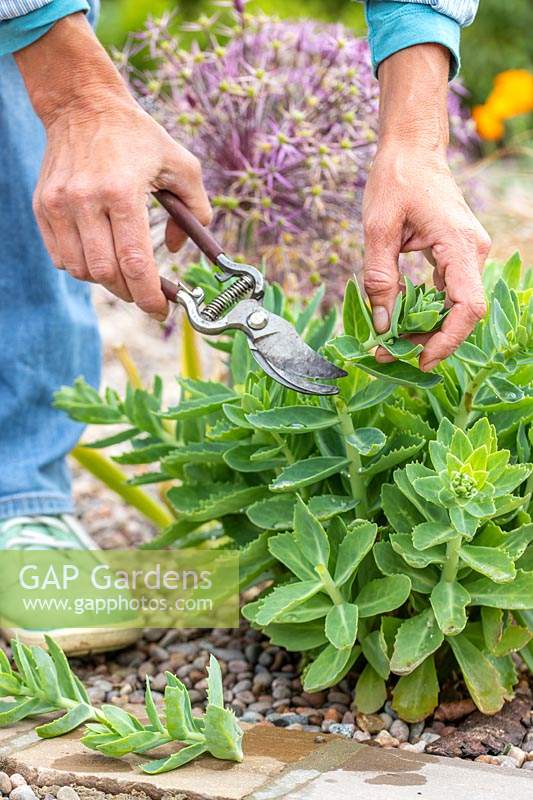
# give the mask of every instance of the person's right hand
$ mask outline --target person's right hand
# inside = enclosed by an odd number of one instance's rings
[[[17,60],[47,132],[47,148],[34,198],[34,211],[46,246],[56,267],[67,270],[74,278],[100,283],[123,300],[133,301],[144,311],[161,320],[167,316],[167,302],[161,290],[150,236],[147,199],[153,190],[166,189],[177,194],[204,226],[211,221],[211,209],[202,181],[201,168],[198,159],[171,138],[131,97],[83,18],[75,14],[59,22],[44,37],[17,54]],[[81,75],[78,89],[69,96],[59,83],[62,73],[58,72],[56,92],[51,91],[52,103],[34,85],[34,69],[41,68],[36,50],[45,48],[49,57],[66,57],[61,38],[81,35],[103,61],[101,67],[113,71],[112,80],[102,83],[95,79],[85,87]],[[169,219],[166,239],[170,250],[176,251],[186,239],[185,234]],[[55,98],[56,94],[63,98],[60,104]],[[47,41],[55,35],[60,41]],[[77,30],[64,30],[65,25]]]

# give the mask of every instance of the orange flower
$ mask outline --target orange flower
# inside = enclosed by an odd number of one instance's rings
[[[508,118],[523,113],[533,112],[533,74],[524,69],[518,69],[504,71],[496,76],[493,84],[494,88],[486,103],[502,118]]]
[[[504,134],[504,126],[502,121],[491,112],[490,108],[486,105],[477,105],[472,110],[472,117],[476,125],[477,132],[481,138],[490,141],[495,141],[503,138]]]

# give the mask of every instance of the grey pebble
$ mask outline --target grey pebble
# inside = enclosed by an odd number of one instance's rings
[[[340,735],[346,738],[353,738],[355,730],[355,724],[331,723],[329,727],[329,733]]]
[[[350,705],[352,698],[349,694],[340,691],[330,690],[328,693],[328,702],[332,704],[338,704],[346,706]]]
[[[394,719],[398,719],[398,716],[392,707],[391,701],[387,701],[384,706],[384,711],[388,714]]]
[[[279,685],[272,689],[272,695],[275,700],[285,700],[291,698],[292,693],[290,688],[287,686],[279,686]]]
[[[270,711],[272,707],[272,701],[257,701],[249,706],[248,711],[255,711],[260,713],[264,713]]]
[[[409,727],[406,723],[399,719],[395,719],[392,723],[389,730],[390,733],[401,742],[408,742],[409,738]]]
[[[393,719],[389,714],[385,712],[381,712],[378,716],[381,718],[384,723],[385,726],[385,730],[389,731],[391,728],[392,723],[393,725]]]
[[[241,718],[240,718],[242,722],[254,724],[263,721],[265,717],[261,713],[247,710],[249,711],[244,712]]]
[[[522,767],[523,770],[533,771],[533,761],[528,761],[524,763]]]
[[[425,722],[421,721],[413,724],[410,727],[409,743],[415,743],[421,735],[424,730],[425,726]]]
[[[0,774],[0,794],[9,795],[13,788],[11,781],[9,777],[3,770]]]
[[[285,714],[273,713],[267,715],[267,720],[277,727],[286,727],[293,724],[305,724],[307,721],[307,717],[300,714],[290,712]]]
[[[526,735],[525,739],[522,745],[521,744],[521,749],[528,753],[533,752],[533,731],[529,731]]]
[[[256,663],[262,651],[262,649],[260,645],[256,643],[252,643],[245,647],[245,653],[246,659],[249,663],[254,664]]]
[[[274,659],[272,654],[265,650],[258,658],[258,663],[263,666],[270,667]]]
[[[249,666],[247,662],[243,660],[231,660],[228,664],[228,668],[230,672],[237,674],[247,671]]]
[[[13,789],[9,796],[10,800],[38,800],[36,795],[31,787],[27,785],[22,785]]]
[[[238,700],[246,705],[249,705],[255,702],[255,697],[253,693],[248,690],[244,690],[246,691],[236,692],[234,690],[234,697]]]
[[[401,743],[399,746],[400,749],[405,750],[412,752],[422,753],[426,750],[427,742],[421,739],[421,740],[414,744],[406,742]]]
[[[19,773],[13,773],[10,778],[12,787],[13,789],[27,785],[27,780]]]
[[[252,685],[251,681],[249,679],[245,679],[237,682],[233,687],[233,691],[236,695],[237,693],[246,691],[250,690]]]
[[[424,741],[428,744],[429,744],[436,741],[442,737],[438,734],[431,732],[425,732],[421,734],[420,739]]]
[[[62,786],[58,791],[56,796],[58,800],[80,800],[78,793],[72,787],[68,786]]]
[[[501,767],[508,768],[519,768],[515,760],[508,756],[503,756],[501,755],[497,757]]]
[[[106,700],[107,693],[101,689],[95,686],[87,688],[87,692],[92,704],[104,703]]]

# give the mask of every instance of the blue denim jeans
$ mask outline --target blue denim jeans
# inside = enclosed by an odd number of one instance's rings
[[[19,72],[11,56],[0,57],[0,519],[27,514],[56,514],[72,512],[70,478],[65,458],[80,436],[82,427],[51,406],[54,390],[82,375],[94,385],[98,385],[100,369],[100,341],[88,285],[72,279],[67,273],[54,268],[45,249],[32,212],[32,195],[37,180],[45,142],[44,130],[33,111]]]

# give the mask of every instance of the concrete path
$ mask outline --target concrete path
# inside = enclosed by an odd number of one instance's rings
[[[52,740],[40,740],[33,731],[34,723],[26,721],[12,729],[0,729],[0,770],[20,773],[32,784],[39,787],[55,785],[85,786],[113,794],[123,793],[134,798],[141,797],[157,800],[504,800],[533,800],[533,773],[395,750],[372,747],[341,738],[260,726],[248,728],[245,735],[245,760],[241,765],[206,757],[174,772],[153,776],[146,776],[138,769],[143,760],[139,757],[111,759],[88,750],[80,744],[78,732]]]

